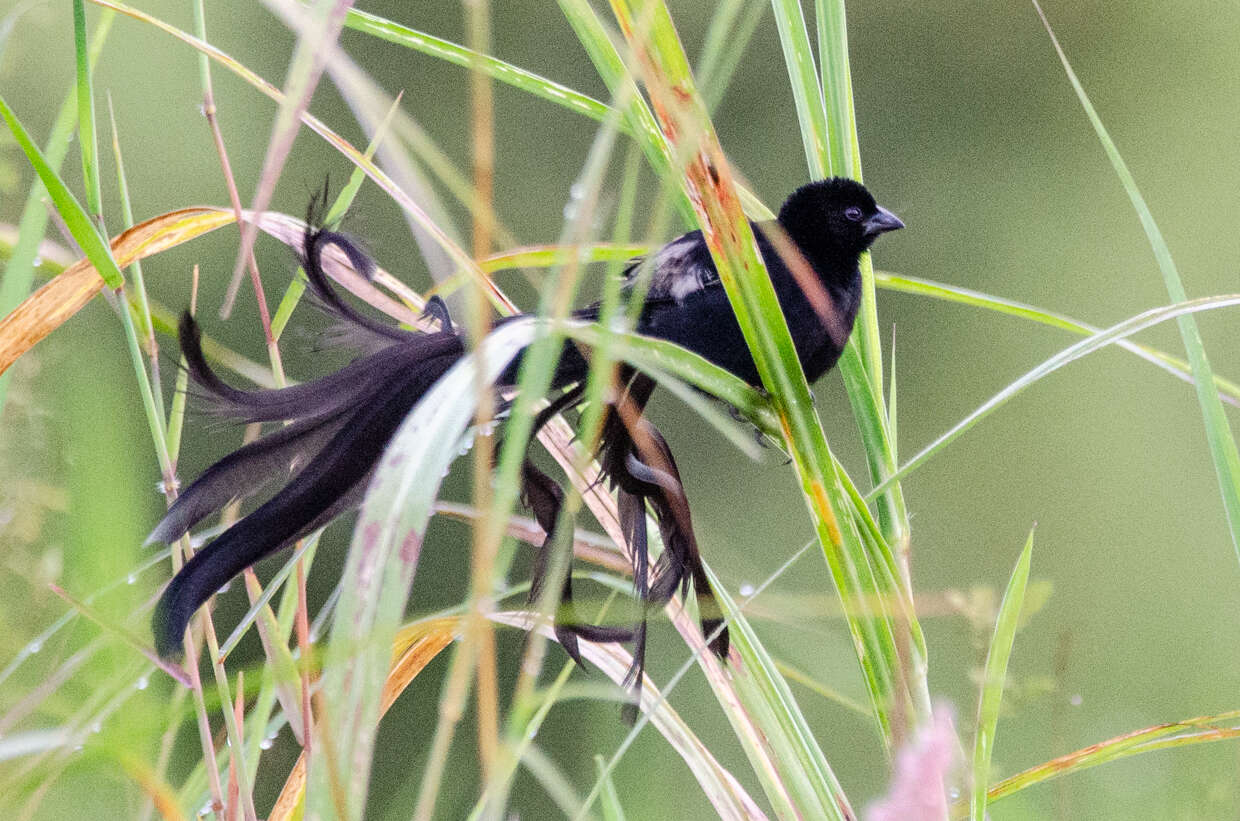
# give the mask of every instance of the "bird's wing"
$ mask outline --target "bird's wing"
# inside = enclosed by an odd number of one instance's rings
[[[652,266],[646,298],[647,303],[671,300],[679,303],[692,293],[719,283],[718,272],[700,231],[692,231],[672,240],[657,251],[648,259],[638,259],[628,266],[624,273],[628,286],[632,288],[642,274],[642,264]]]

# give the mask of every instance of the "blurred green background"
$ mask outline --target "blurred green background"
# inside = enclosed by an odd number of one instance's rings
[[[1240,707],[1240,564],[1229,540],[1193,389],[1129,354],[1111,348],[1054,374],[962,438],[904,482],[912,517],[914,575],[930,651],[931,692],[956,708],[960,729],[970,735],[990,597],[1000,593],[1031,525],[1037,523],[1032,576],[1050,596],[1018,636],[994,760],[1000,777],[1137,727]],[[1029,3],[853,3],[849,8],[852,68],[866,184],[909,225],[877,248],[875,267],[970,287],[1105,326],[1169,300],[1144,235]],[[162,509],[158,473],[117,319],[99,299],[16,366],[0,430],[0,666],[66,610],[47,582],[81,596],[128,573],[144,555],[138,546]],[[1191,297],[1240,291],[1240,50],[1238,3],[1050,1],[1045,8],[1074,66],[1159,220]],[[228,204],[201,106],[196,54],[148,26],[120,17],[100,60],[95,87],[114,102],[137,219],[191,204]],[[1076,339],[1014,318],[879,291],[880,327],[895,342],[901,456],[908,457],[1026,370]],[[751,463],[675,401],[663,396],[653,411],[681,464],[705,556],[731,590],[760,583],[813,535],[792,472],[775,456]],[[1128,759],[1025,791],[992,807],[993,818],[1236,818],[1240,812],[1237,746],[1225,742]],[[522,243],[553,242],[597,124],[497,84],[497,213]],[[767,11],[714,118],[733,163],[771,208],[807,176],[778,38]],[[820,552],[812,550],[755,602],[762,639],[777,657],[861,701],[863,684]],[[72,21],[66,4],[0,2],[0,91],[40,143],[73,79]],[[345,31],[340,44],[388,91],[405,90],[403,106],[462,168],[469,167],[468,73],[439,61]],[[152,298],[178,310],[188,302],[190,265],[200,263],[207,331],[263,362],[265,357],[248,284],[232,321],[214,317],[236,254],[236,231],[223,230],[145,263]],[[429,743],[445,662],[439,659],[414,683],[382,725],[371,807],[373,818],[408,818]],[[494,54],[602,99],[608,94],[553,3],[495,2]],[[630,818],[709,817],[712,811],[680,761],[648,730],[623,759],[615,778]],[[798,687],[795,692],[856,807],[882,793],[888,777],[879,741],[868,719]],[[540,742],[583,792],[594,782],[593,754],[610,755],[625,733],[614,704],[569,700],[553,710]],[[278,86],[295,39],[257,3],[209,3],[208,39]],[[36,817],[125,817],[141,795],[115,766],[99,764],[89,750],[49,789]],[[275,107],[229,74],[213,71],[221,122],[244,201],[254,192]],[[430,282],[397,207],[367,183],[346,224],[387,268],[420,290]],[[459,601],[467,585],[467,530],[453,523],[432,523],[411,601],[419,614]],[[301,133],[275,195],[274,208],[298,215],[328,173],[339,186],[351,169],[314,134]],[[757,787],[707,686],[692,673],[671,701],[749,788]],[[146,757],[172,686],[159,678],[100,727],[108,741]],[[830,443],[855,477],[865,476],[864,460],[839,378],[833,374],[815,388]],[[459,3],[359,3],[360,7],[460,43],[466,38]],[[472,806],[478,784],[469,715],[453,751],[439,816],[454,819]],[[33,174],[7,133],[0,135],[0,223],[16,224]],[[1240,378],[1240,335],[1233,311],[1197,315],[1215,371]],[[12,710],[92,627],[84,625],[0,686],[0,710]],[[239,441],[240,432],[191,419],[180,475],[190,477]],[[338,93],[325,79],[311,110],[359,146],[367,142]],[[91,693],[80,676],[19,727],[52,726]],[[295,266],[287,250],[267,239],[257,248],[270,299],[281,292]],[[685,658],[684,644],[663,624],[651,638],[651,674],[663,681]],[[310,585],[321,596],[332,587],[349,528],[330,528]],[[691,59],[700,47],[712,4],[671,4]],[[512,806],[528,819],[557,812],[535,780],[520,776]],[[261,813],[277,793],[293,747],[277,743],[257,793]],[[323,371],[295,329],[284,344],[290,376],[307,378]],[[154,589],[163,570],[100,602],[103,610],[122,614]],[[501,686],[512,684],[522,637],[506,632],[500,649]],[[189,3],[148,2],[145,10],[190,30]],[[120,223],[110,152],[104,161],[105,201],[113,233]],[[1168,324],[1140,339],[1181,354],[1178,333]],[[135,663],[131,651],[91,660],[102,676]],[[194,760],[197,736],[182,732],[173,778]],[[222,597],[220,620],[229,625],[243,610],[237,594]],[[65,173],[80,181],[74,144]],[[533,290],[511,285],[531,308]]]

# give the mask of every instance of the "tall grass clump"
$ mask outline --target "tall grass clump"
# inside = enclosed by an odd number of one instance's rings
[[[569,85],[498,57],[505,11],[482,0],[461,3],[458,38],[435,34],[405,14],[330,2],[268,4],[245,12],[279,33],[264,52],[230,53],[244,26],[199,0],[189,9],[150,11],[113,0],[75,0],[65,20],[64,76],[12,73],[44,100],[63,99],[50,126],[1,85],[0,111],[27,194],[0,232],[0,411],[10,432],[32,425],[31,397],[57,397],[44,412],[71,448],[102,430],[125,447],[65,453],[64,483],[87,516],[75,534],[35,519],[14,558],[35,602],[50,581],[55,595],[11,618],[0,664],[0,787],[7,818],[76,814],[150,818],[574,817],[983,818],[1034,785],[1139,753],[1232,738],[1240,720],[1210,703],[1199,718],[1116,728],[1115,737],[1044,759],[995,744],[1022,717],[1012,702],[1021,631],[1046,599],[1031,520],[1009,544],[988,545],[1007,567],[973,603],[922,588],[913,569],[928,565],[905,489],[914,474],[932,484],[966,432],[1060,369],[1113,346],[1192,384],[1226,531],[1240,551],[1240,461],[1224,405],[1240,403],[1240,387],[1212,369],[1198,320],[1240,304],[1240,293],[1191,298],[1154,215],[1041,9],[1034,9],[1150,247],[1168,302],[1099,325],[971,288],[878,269],[864,256],[862,309],[837,371],[853,423],[824,428],[749,225],[772,216],[761,169],[732,161],[725,96],[734,83],[773,73],[787,103],[767,125],[799,136],[798,177],[862,176],[861,79],[853,73],[844,0],[722,0],[703,19],[658,0],[565,1],[530,12],[532,37],[557,26],[579,46],[594,74]],[[314,323],[301,273],[285,276],[269,246],[298,248],[304,224],[281,204],[303,198],[295,178],[321,186],[324,163],[334,170],[326,224],[363,226],[368,210],[397,212],[409,236],[374,249],[381,268],[369,279],[342,262],[332,275],[391,321],[417,327],[430,296],[448,299],[473,348],[404,422],[376,470],[356,519],[309,536],[195,617],[184,667],[157,658],[146,625],[160,583],[238,513],[156,555],[138,551],[143,529],[158,516],[118,471],[156,473],[166,505],[204,457],[183,455],[183,443],[224,437],[187,411],[185,371],[176,358],[176,313],[186,305],[203,319],[205,351],[217,367],[258,385],[283,386],[311,368],[289,330]],[[727,557],[745,560],[748,544],[703,551],[733,643],[726,663],[708,651],[691,602],[669,602],[652,643],[653,668],[632,727],[617,721],[630,654],[623,646],[583,643],[583,654],[604,676],[578,674],[553,645],[550,595],[526,605],[528,550],[543,533],[520,509],[520,469],[564,341],[592,351],[586,410],[538,432],[538,451],[568,474],[558,572],[576,556],[586,618],[624,621],[632,586],[621,518],[593,460],[602,404],[620,362],[655,375],[691,431],[733,444],[773,487],[786,473],[800,499],[769,546],[775,568],[759,583],[737,584]],[[896,351],[876,306],[879,289],[1075,335],[905,457],[898,431],[925,430],[940,418],[897,394]],[[625,261],[693,228],[702,229],[763,381],[760,390],[672,344],[637,336],[616,274]],[[508,139],[549,111],[574,124],[584,150],[540,153],[568,183],[555,203],[538,201],[542,180],[508,192]],[[139,112],[99,83],[109,70],[157,71],[140,48],[109,48],[122,29],[183,67],[180,97],[150,96]],[[127,137],[140,118],[199,103],[205,116],[180,165]],[[212,169],[217,206],[144,187],[154,171],[174,180],[202,164]],[[936,653],[930,621],[945,612],[971,620],[976,654]],[[492,382],[527,347],[512,411],[497,438]],[[563,212],[557,240],[530,243],[523,209]],[[838,666],[806,673],[787,659],[806,634]],[[11,516],[69,508],[51,478]],[[1133,336],[1173,319],[1185,356],[1152,344]],[[395,94],[379,54],[410,61],[421,73]],[[431,127],[410,113],[450,95],[455,125]],[[34,561],[50,540],[64,540],[64,566],[45,573]],[[768,605],[798,575],[807,609]],[[98,367],[103,388],[58,375],[84,362]],[[0,38],[18,36],[31,12],[21,7],[0,21]],[[604,322],[573,322],[572,307],[599,298]],[[241,128],[261,132],[261,159],[234,148]],[[726,474],[692,482],[695,501],[727,482]],[[808,635],[800,623],[809,611],[838,630]],[[490,329],[495,318],[524,311],[539,321]],[[17,478],[19,445],[6,443],[0,465]],[[745,56],[763,34],[779,44],[761,60]],[[230,327],[262,340],[259,354],[242,353],[240,338]],[[258,122],[229,114],[264,97]],[[853,725],[844,744],[824,715]],[[935,695],[968,680],[955,705]],[[456,132],[463,146],[441,148],[441,134]]]

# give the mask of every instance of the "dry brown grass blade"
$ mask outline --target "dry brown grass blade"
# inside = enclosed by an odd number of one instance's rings
[[[438,654],[455,640],[460,621],[458,617],[445,617],[416,622],[400,629],[393,644],[392,663],[381,695],[381,710],[384,714],[394,701]],[[288,821],[296,816],[303,804],[306,779],[305,756],[303,752],[292,769],[267,821]]]
[[[0,322],[0,374],[8,369],[18,358],[75,314],[103,289],[105,283],[86,258],[78,260],[32,294]],[[120,268],[175,247],[235,221],[232,210],[208,206],[195,206],[169,212],[149,219],[120,234],[111,241],[112,254]],[[411,324],[417,322],[417,313],[407,305],[419,305],[420,298],[387,272],[377,269],[373,278],[397,296],[389,296],[353,269],[343,251],[332,245],[324,254],[324,270],[352,293],[397,320]],[[255,220],[261,230],[291,247],[300,248],[305,224],[298,218],[268,211]]]
[[[104,282],[92,265],[84,258],[72,264],[62,273],[37,290],[0,322],[0,373],[4,372],[19,357],[75,314],[104,288]],[[117,236],[111,243],[113,255],[119,267],[123,268],[135,261],[171,248],[233,221],[231,215],[222,218],[216,209],[188,208],[164,214],[139,224]]]

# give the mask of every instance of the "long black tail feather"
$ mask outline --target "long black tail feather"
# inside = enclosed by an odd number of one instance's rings
[[[359,329],[382,340],[399,342],[407,339],[415,333],[376,320],[358,311],[344,301],[332,285],[322,266],[322,254],[329,245],[335,245],[343,252],[356,271],[369,278],[373,275],[374,265],[366,254],[344,235],[314,225],[310,219],[305,230],[303,252],[303,267],[312,293],[323,310],[339,319],[352,329]]]
[[[169,584],[158,603],[153,623],[158,653],[166,657],[180,655],[185,630],[193,613],[232,577],[356,504],[377,461],[402,420],[427,391],[465,352],[442,300],[429,303],[426,312],[442,327],[439,333],[409,332],[371,319],[347,304],[324,272],[323,253],[333,245],[363,276],[371,277],[375,266],[348,237],[313,225],[317,201],[312,206],[301,254],[313,302],[342,324],[341,336],[372,352],[322,379],[285,389],[245,391],[229,386],[212,370],[202,352],[200,329],[188,314],[181,320],[180,339],[190,374],[205,394],[202,404],[210,414],[247,422],[293,420],[215,463],[183,492],[147,541],[171,541],[232,500],[254,494],[291,467],[298,471],[285,487],[194,556]],[[583,664],[578,641],[633,642],[633,661],[624,682],[635,694],[623,715],[630,722],[636,718],[644,673],[649,609],[692,587],[698,600],[702,629],[716,655],[727,656],[729,639],[699,552],[681,479],[666,440],[642,417],[655,381],[627,366],[620,367],[621,397],[607,409],[599,451],[604,476],[617,491],[621,524],[632,554],[635,596],[642,605],[640,620],[630,628],[580,623],[573,607],[571,555],[561,587],[554,625],[555,636],[575,662]],[[522,466],[522,497],[546,534],[535,559],[530,598],[535,599],[545,583],[564,497],[563,488],[527,459]],[[589,362],[575,346],[566,343],[552,384],[564,390],[535,419],[534,432],[582,399]],[[648,561],[647,505],[654,516],[666,549],[652,568]],[[501,377],[500,384],[514,385],[521,361],[520,354]]]
[[[420,340],[423,336],[410,334],[398,342],[390,342],[383,350],[355,360],[337,371],[310,382],[280,389],[240,390],[224,382],[208,364],[201,346],[201,331],[193,317],[186,312],[179,322],[179,340],[189,374],[201,391],[197,396],[196,407],[208,414],[246,423],[295,419],[313,416],[322,417],[334,416],[350,409],[360,397],[381,386],[425,355]]]
[[[191,559],[166,588],[158,604],[153,623],[157,650],[163,657],[180,655],[184,632],[193,613],[221,586],[241,571],[297,539],[341,512],[340,505],[372,470],[397,427],[420,398],[463,354],[463,342],[453,334],[436,334],[416,338],[424,346],[423,357],[351,415],[317,455],[275,496],[232,526]]]
[[[253,495],[274,478],[299,463],[304,463],[340,429],[344,422],[341,418],[326,419],[310,418],[276,430],[240,448],[213,464],[182,492],[147,539],[146,544],[160,542],[167,543],[178,539],[202,519],[235,500]]]

